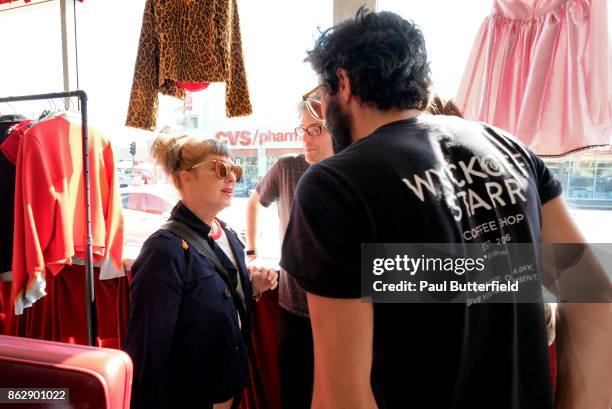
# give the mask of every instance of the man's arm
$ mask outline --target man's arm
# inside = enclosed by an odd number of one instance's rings
[[[372,362],[373,332],[373,304],[364,303],[359,299],[339,299],[323,297],[307,293],[314,340],[315,372],[312,409],[377,409],[370,382]]]
[[[557,328],[558,358],[558,375],[556,405],[557,409],[569,409],[590,408],[609,409],[612,405],[612,303],[590,304],[579,304],[565,303],[559,305],[560,318]],[[542,206],[542,241],[546,243],[586,243],[584,238],[573,221],[562,199],[558,196]]]
[[[549,201],[542,206],[542,225],[541,240],[545,243],[586,243],[585,239],[574,222],[562,198],[559,196]]]
[[[253,191],[253,192],[249,199],[247,204],[246,223],[246,250],[257,250],[257,220],[259,212],[260,203],[260,199],[259,195],[257,191]],[[252,256],[247,256],[247,261],[251,261],[257,257],[254,255]]]

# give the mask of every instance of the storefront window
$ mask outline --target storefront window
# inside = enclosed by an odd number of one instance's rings
[[[565,197],[572,206],[579,207],[588,207],[604,209],[612,209],[612,155],[607,154],[582,154],[581,157],[550,161],[547,164],[557,179],[562,183]]]
[[[2,54],[0,66],[0,96],[38,94],[63,91],[63,80],[61,32],[59,1],[43,2],[23,6],[22,2],[5,4],[0,5],[0,35],[2,46]],[[62,100],[32,101],[8,104],[4,103],[0,104],[0,114],[20,114],[32,118],[38,117],[44,110],[56,110],[62,108]]]
[[[257,163],[258,157],[255,155],[244,154],[240,156],[235,156],[234,160],[236,164],[242,166],[243,170],[243,176],[241,182],[237,184],[234,196],[237,197],[249,197],[252,192],[255,188],[260,178],[258,174],[258,165]]]
[[[557,180],[561,182],[564,192],[567,192],[567,188],[569,179],[569,174],[570,162],[566,160],[558,161],[554,161],[550,160],[547,164],[550,170]]]
[[[316,83],[316,78],[309,65],[303,62],[307,49],[311,48],[318,34],[317,27],[326,28],[332,25],[333,1],[288,2],[283,0],[264,0],[260,1],[239,1],[239,9],[243,49],[253,112],[250,117],[228,119],[225,114],[225,85],[212,84],[204,90],[188,94],[185,102],[160,96],[160,109],[158,119],[158,130],[171,130],[223,141],[232,149],[234,161],[244,169],[243,179],[236,187],[232,206],[220,216],[239,232],[244,234],[246,205],[249,196],[270,167],[281,155],[301,152],[301,141],[293,131],[298,121],[297,108],[301,95]],[[123,186],[143,185],[143,176],[153,185],[169,182],[162,171],[154,165],[148,153],[150,143],[157,133],[128,128],[124,126],[140,32],[144,1],[126,3],[115,1],[116,7],[104,2],[84,2],[76,5],[80,78],[82,88],[87,90],[90,96],[91,117],[112,140],[121,169],[118,173]],[[276,210],[272,208],[264,211],[265,223],[260,223],[263,236],[262,242],[271,243],[267,256],[278,256],[279,244]],[[130,155],[129,148],[132,141],[137,143],[135,155]],[[113,30],[108,30],[108,21],[113,21]]]
[[[612,158],[611,160],[603,161],[597,163],[596,175],[595,192],[594,198],[597,200],[609,200],[612,207]]]
[[[225,117],[224,84],[213,84],[203,91],[189,94],[184,102],[161,96],[157,130],[168,129],[220,140],[231,146],[236,163],[244,167],[243,181],[237,185],[232,210],[227,212],[226,221],[235,226],[244,226],[247,199],[266,172],[282,155],[301,152],[302,140],[293,132],[298,120],[297,106],[301,95],[318,81],[309,65],[303,62],[306,50],[312,47],[319,30],[332,26],[333,0],[290,2],[283,0],[239,1],[244,56],[254,114],[243,118]],[[122,188],[170,183],[160,168],[155,166],[148,152],[150,143],[157,134],[124,126],[140,32],[144,1],[77,2],[75,6],[76,25],[67,28],[76,32],[77,53],[68,55],[70,70],[78,69],[78,86],[89,94],[89,121],[112,141],[117,163],[117,177]],[[0,6],[0,35],[9,46],[13,38],[19,49],[19,64],[0,63],[0,88],[3,96],[60,91],[64,88],[59,0],[52,0],[9,10],[7,5]],[[402,0],[378,0],[378,9],[393,11],[418,22],[426,38],[436,92],[448,99],[455,95],[476,34],[483,19],[490,10],[488,6],[466,8],[463,3],[447,0],[433,0],[426,2],[406,2]],[[602,217],[612,216],[612,156],[596,153],[546,162],[563,185],[565,198],[578,212],[603,210]],[[35,118],[44,110],[59,108],[62,101],[43,101],[35,103],[0,104],[0,113],[19,113]],[[265,224],[265,229],[276,232],[277,226]],[[29,26],[38,27],[34,32],[23,28]],[[587,226],[588,231],[598,226]]]
[[[229,119],[225,115],[224,96],[225,90],[223,85],[213,84],[205,90],[190,95],[186,109],[190,115],[197,115],[199,119],[198,128],[193,131],[202,136],[221,140],[231,147],[237,160],[246,165],[244,181],[236,192],[247,192],[253,189],[273,163],[284,154],[301,152],[301,139],[293,132],[298,120],[298,105],[301,95],[315,84],[317,80],[309,65],[303,62],[307,49],[311,49],[318,34],[318,28],[326,28],[332,25],[333,2],[329,0],[319,0],[308,2],[289,2],[278,0],[266,0],[257,2],[240,1],[240,15],[244,55],[254,115],[244,118]],[[261,10],[271,10],[269,20]]]
[[[433,81],[436,92],[444,98],[449,99],[454,98],[456,93],[476,35],[484,18],[490,10],[490,2],[476,2],[468,7],[465,2],[448,0],[431,0],[422,2],[399,0],[377,0],[378,10],[387,10],[397,13],[403,17],[413,20],[421,29],[425,39],[432,72]]]
[[[566,194],[569,199],[592,199],[594,194],[595,168],[595,161],[591,159],[586,160],[581,160],[569,162],[571,163],[569,181]]]

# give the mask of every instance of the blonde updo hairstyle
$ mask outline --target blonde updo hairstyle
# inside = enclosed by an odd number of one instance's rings
[[[227,158],[231,157],[231,152],[225,144],[213,139],[200,139],[189,135],[173,136],[162,132],[153,142],[151,146],[151,154],[157,163],[172,180],[177,189],[181,189],[181,181],[179,175],[181,171],[188,170],[199,163],[205,161],[208,155],[219,155]]]

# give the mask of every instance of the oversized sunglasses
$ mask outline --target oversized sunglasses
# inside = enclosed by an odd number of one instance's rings
[[[240,182],[243,172],[242,167],[237,165],[229,164],[221,160],[215,160],[210,160],[199,163],[188,169],[190,170],[203,165],[210,163],[214,163],[214,170],[217,177],[221,179],[226,179],[229,175],[231,171],[236,177],[236,183]]]
[[[302,96],[302,99],[308,111],[315,119],[319,121],[323,121],[323,117],[319,92],[320,90],[320,86],[318,86],[313,89],[307,93]]]

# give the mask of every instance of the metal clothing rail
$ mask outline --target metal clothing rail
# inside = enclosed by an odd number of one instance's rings
[[[91,221],[90,180],[88,141],[87,94],[81,90],[22,96],[16,96],[0,98],[0,103],[5,102],[12,102],[55,99],[62,99],[74,97],[78,98],[80,102],[81,117],[82,125],[82,143],[85,195],[86,241],[85,267],[86,277],[86,305],[88,336],[88,344],[95,347],[96,327],[95,292],[94,287],[93,264],[93,243]]]

